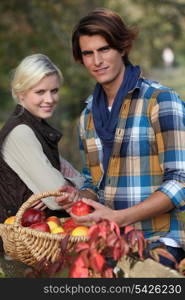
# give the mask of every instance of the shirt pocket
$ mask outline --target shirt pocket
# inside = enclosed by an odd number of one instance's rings
[[[154,133],[152,128],[148,127],[134,127],[132,128],[127,130],[124,136],[123,141],[123,142],[120,153],[121,157],[133,157],[131,158],[136,159],[139,157],[145,157],[150,155],[154,155],[158,152]]]

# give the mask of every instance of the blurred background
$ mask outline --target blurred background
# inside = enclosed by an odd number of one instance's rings
[[[165,85],[173,88],[178,92],[182,99],[185,99],[185,36],[184,32],[185,26],[185,0],[90,0],[0,0],[0,127],[1,127],[13,109],[15,104],[11,96],[10,87],[10,80],[11,72],[25,56],[35,53],[42,53],[47,55],[59,66],[63,73],[64,77],[64,83],[61,92],[61,98],[60,103],[53,117],[49,122],[63,132],[63,136],[60,146],[63,156],[71,162],[79,171],[81,167],[81,161],[78,148],[77,127],[77,123],[80,113],[85,105],[85,100],[92,91],[95,83],[88,75],[82,65],[74,62],[71,49],[71,38],[73,27],[78,21],[83,16],[96,7],[105,7],[110,8],[118,12],[125,22],[131,26],[137,26],[140,32],[138,40],[135,43],[132,53],[130,57],[133,64],[140,65],[144,76],[159,81]]]

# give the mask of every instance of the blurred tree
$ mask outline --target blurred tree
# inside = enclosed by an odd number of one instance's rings
[[[175,52],[176,64],[178,64],[182,49],[185,51],[185,38],[184,34],[185,18],[185,5],[184,0],[146,0],[118,0],[113,6],[118,10],[119,6],[119,12],[128,23],[139,28],[140,33],[138,41],[136,41],[133,56],[135,62],[141,64],[146,73],[151,67],[160,67],[162,63],[162,52],[164,48],[169,47]],[[184,66],[185,64],[185,56],[184,58]]]

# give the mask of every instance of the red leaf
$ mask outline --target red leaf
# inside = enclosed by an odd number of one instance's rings
[[[138,251],[139,257],[143,260],[144,259],[143,254],[143,250],[144,250],[146,245],[145,240],[141,235],[138,237]]]
[[[120,230],[118,225],[117,224],[117,223],[110,221],[109,220],[110,224],[110,229],[114,231],[115,231],[116,234],[119,238],[120,234]]]
[[[112,256],[114,260],[118,260],[124,255],[128,254],[129,250],[129,247],[127,243],[122,239],[118,239],[114,246],[112,253]]]
[[[98,236],[99,232],[99,227],[96,225],[94,225],[90,227],[88,231],[88,236],[90,239],[94,239],[93,238]]]
[[[86,242],[79,242],[76,244],[75,251],[79,253],[80,252],[84,250],[89,249],[89,244]]]
[[[107,238],[106,242],[108,247],[114,247],[115,244],[118,239],[118,237],[114,234],[116,233],[110,233],[108,237]]]
[[[87,267],[88,269],[89,265],[88,250],[83,250],[75,259],[73,263],[74,265],[75,266],[80,267],[84,268],[82,267]]]
[[[126,234],[131,231],[136,229],[134,227],[130,225],[126,225],[124,229],[124,234]]]
[[[129,254],[130,249],[129,245],[124,236],[122,236],[121,239],[122,255],[126,255]]]
[[[73,265],[69,272],[69,278],[88,278],[89,276],[88,268],[81,267],[74,265]]]
[[[109,267],[106,267],[104,271],[103,271],[101,275],[102,275],[103,278],[113,278],[114,277],[113,273],[113,269]]]
[[[91,268],[96,272],[94,273],[100,273],[102,270],[105,263],[105,260],[103,256],[99,253],[98,253],[96,249],[94,249],[91,251],[90,264]]]
[[[127,239],[129,244],[131,248],[134,248],[135,244],[137,240],[137,234],[135,230],[132,230],[128,232],[126,236],[127,236]]]
[[[119,260],[121,258],[122,254],[121,248],[119,247],[114,247],[112,255],[114,260]]]
[[[169,253],[166,249],[162,248],[158,248],[160,247],[152,249],[152,251],[150,251],[151,255],[152,255],[154,258],[156,254],[158,256],[160,255],[172,261],[176,264],[177,264],[177,262],[173,255]],[[152,254],[153,252],[154,254],[153,256]]]

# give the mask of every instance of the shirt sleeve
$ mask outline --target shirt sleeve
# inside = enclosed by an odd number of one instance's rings
[[[82,174],[85,180],[83,185],[81,188],[81,190],[89,189],[96,193],[98,192],[98,187],[96,187],[93,183],[92,177],[91,174],[90,169],[87,164],[87,154],[85,150],[83,140],[85,141],[85,136],[84,121],[85,123],[83,112],[82,114],[79,123],[78,127],[79,145],[81,155],[82,163]]]
[[[66,179],[71,183],[77,188],[79,189],[83,186],[85,178],[80,174],[80,172],[73,167],[69,162],[62,157],[60,155],[60,170],[62,173],[65,179]]]
[[[54,168],[44,153],[41,145],[33,131],[29,126],[25,125],[18,125],[12,130],[6,138],[3,147],[3,157],[6,162],[17,174],[27,186],[34,194],[40,193],[48,191],[53,191],[57,190],[61,187],[66,184],[66,182],[61,172]],[[54,209],[61,209],[61,207],[55,202],[53,197],[43,198],[43,201],[49,208]]]
[[[185,104],[173,90],[168,91],[163,91],[159,93],[156,104],[153,108],[151,118],[156,136],[157,143],[158,147],[159,158],[160,164],[164,174],[163,179],[163,184],[157,189],[166,194],[171,200],[175,206],[181,210],[185,210]]]

